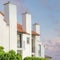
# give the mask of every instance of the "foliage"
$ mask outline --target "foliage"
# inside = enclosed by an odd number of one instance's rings
[[[15,54],[17,53],[13,50],[11,50],[7,52],[5,52],[3,47],[1,45],[0,48],[0,60],[22,60],[22,55],[20,54]],[[34,57],[25,57],[24,60],[49,60],[45,58],[40,58],[36,57],[32,56]]]
[[[23,59],[26,60],[48,60],[46,58],[42,58],[34,57],[27,57]]]
[[[17,54],[17,58],[16,56],[17,60],[22,60],[22,55],[21,54]]]
[[[0,48],[0,60],[22,60],[22,58],[21,54],[15,54],[17,53],[13,50],[8,51],[10,52],[5,52],[3,47],[1,45]]]

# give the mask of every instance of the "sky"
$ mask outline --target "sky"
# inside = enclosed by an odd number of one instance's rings
[[[21,14],[26,11],[29,11],[27,12],[31,13],[32,17],[32,24],[36,23],[36,22],[40,25],[41,37],[41,41],[43,41],[44,46],[45,44],[45,50],[46,48],[45,52],[46,50],[46,55],[48,55],[52,57],[52,59],[50,60],[59,60],[60,58],[60,0],[0,0],[0,11],[4,12],[4,8],[3,4],[7,2],[7,1],[11,1],[9,2],[13,3],[17,5],[17,11],[18,19],[18,23],[21,23],[22,25],[22,18]]]

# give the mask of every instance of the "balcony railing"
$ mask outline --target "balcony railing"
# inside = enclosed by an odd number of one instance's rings
[[[17,44],[18,49],[19,48],[22,48],[22,43],[21,45],[19,41]]]
[[[32,53],[35,53],[35,47],[32,47]]]

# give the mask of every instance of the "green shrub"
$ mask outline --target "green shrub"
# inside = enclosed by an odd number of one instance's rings
[[[34,57],[27,57],[23,59],[26,60],[48,60],[46,58],[42,58]]]
[[[1,45],[0,48],[0,60],[3,60],[4,56],[4,52],[5,54],[4,49]]]
[[[22,60],[22,56],[19,54],[15,54],[17,53],[13,50],[8,51],[10,52],[5,52],[3,47],[1,45],[0,48],[0,60]]]
[[[17,54],[16,57],[17,60],[22,60],[22,55],[21,54]]]

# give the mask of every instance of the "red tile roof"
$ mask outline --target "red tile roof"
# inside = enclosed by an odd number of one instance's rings
[[[30,33],[28,33],[23,29],[21,24],[17,24],[17,31],[21,33],[28,34]],[[37,36],[35,35],[39,36],[39,34],[34,31],[32,31],[32,35]],[[0,14],[2,14],[4,17],[4,15],[1,11]],[[8,22],[6,20],[3,21]]]
[[[17,25],[17,31],[21,33],[30,34],[28,33],[24,30],[23,31],[22,25],[18,24]],[[32,30],[32,35],[37,36],[35,35],[39,36],[39,34],[33,31]]]
[[[18,24],[17,25],[17,31],[21,33],[28,34],[30,34],[26,32],[22,27],[22,25]]]
[[[1,11],[0,14],[4,16],[4,15]]]
[[[39,34],[34,31],[32,31],[32,35],[37,36],[35,35],[39,36],[41,34]]]

